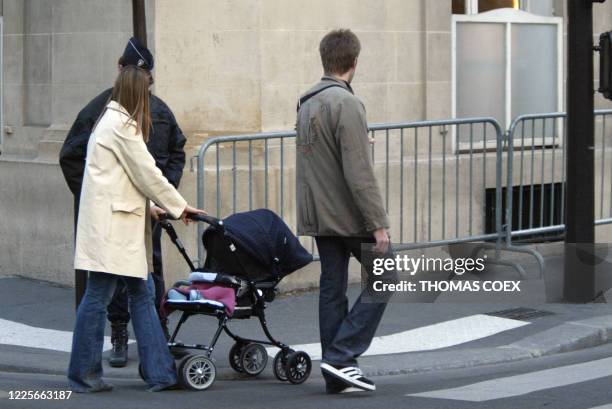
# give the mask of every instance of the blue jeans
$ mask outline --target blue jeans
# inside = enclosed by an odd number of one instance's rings
[[[151,291],[146,281],[139,278],[127,277],[106,273],[90,272],[85,294],[79,306],[73,335],[72,350],[68,373],[70,388],[76,392],[85,392],[98,389],[104,385],[102,378],[102,354],[106,319],[105,314],[119,280],[124,280],[128,290],[132,322],[137,341],[138,351],[146,382],[152,387],[173,385],[177,382],[174,363],[167,346],[154,305]]]
[[[321,263],[319,305],[319,314],[320,336],[322,351],[322,361],[336,366],[357,366],[357,358],[368,349],[387,306],[386,302],[378,302],[374,303],[362,302],[363,292],[349,311],[347,294],[349,261],[352,254],[361,263],[363,263],[361,248],[362,243],[374,243],[373,238],[345,237],[315,237]],[[366,266],[366,271],[370,272],[372,266]],[[324,374],[325,380],[329,381],[328,377]]]

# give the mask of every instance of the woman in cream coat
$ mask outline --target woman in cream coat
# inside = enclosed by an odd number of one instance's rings
[[[103,381],[101,359],[105,325],[105,310],[112,298],[118,280],[123,279],[128,286],[130,307],[144,377],[153,392],[176,385],[174,362],[169,352],[146,281],[151,268],[150,202],[157,204],[175,218],[182,218],[186,223],[188,214],[205,213],[200,210],[190,207],[173,186],[162,175],[145,145],[150,127],[149,106],[149,78],[147,72],[137,67],[126,67],[120,73],[115,83],[110,101],[98,121],[88,142],[87,159],[80,201],[76,240],[75,268],[89,271],[87,288],[77,312],[68,376],[71,388],[76,392],[93,392],[109,390],[113,387]]]

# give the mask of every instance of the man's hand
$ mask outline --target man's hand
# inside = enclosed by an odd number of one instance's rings
[[[390,242],[390,239],[386,229],[385,228],[381,228],[374,231],[373,235],[376,241],[376,244],[374,248],[374,251],[381,254],[386,254],[388,250]]]
[[[207,212],[203,210],[192,207],[188,205],[187,205],[184,210],[180,218],[183,222],[187,225],[193,221],[187,217],[191,214],[197,215],[198,214],[207,215]]]
[[[166,211],[163,209],[155,205],[152,205],[150,208],[150,212],[152,217],[157,221],[159,221],[159,217],[166,214]]]

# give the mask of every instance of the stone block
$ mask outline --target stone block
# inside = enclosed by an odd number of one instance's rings
[[[169,86],[158,84],[156,88],[157,92],[173,110],[184,130],[205,130],[230,132],[234,131],[241,132],[246,132],[259,130],[261,126],[260,97],[260,89],[257,83],[245,84],[239,87],[229,85],[223,86],[207,84],[205,90],[199,87],[181,85]]]
[[[93,0],[53,0],[53,21],[52,32],[58,34],[104,32],[114,32],[130,30],[132,25],[131,8],[131,2],[121,2],[113,1],[101,2]],[[129,26],[125,24],[127,19],[129,19]]]
[[[426,112],[426,119],[430,120],[439,119],[446,119],[451,117],[452,103],[452,82],[427,82],[425,90],[427,98]]]
[[[23,44],[24,49],[23,52],[24,57],[23,61],[24,75],[23,81],[27,84],[49,84],[51,81],[51,35],[28,35],[24,37]]]
[[[426,65],[427,81],[451,81],[451,37],[450,33],[428,33],[427,36]]]
[[[24,34],[47,34],[51,33],[52,29],[53,13],[52,15],[53,0],[26,0],[23,2],[24,12]]]
[[[54,35],[52,51],[53,55],[53,84],[93,84],[99,82],[101,77],[101,67],[104,62],[101,61],[101,54],[99,49],[100,35],[96,33],[75,33],[71,34],[58,34]]]
[[[423,84],[415,83],[406,84],[400,83],[387,84],[387,110],[386,121],[393,122],[401,122],[416,121],[420,120],[424,117],[425,107],[424,88]]]
[[[105,89],[105,87],[95,83],[94,84],[80,85],[65,84],[59,85],[53,85],[52,90],[52,104],[51,102],[53,124],[67,124],[71,125],[75,120],[78,113],[88,102]],[[112,84],[106,86],[112,86]]]
[[[451,28],[452,2],[451,0],[438,0],[436,1],[428,1],[424,2],[425,12],[425,26],[427,31],[433,31],[450,32]]]
[[[24,7],[23,0],[3,0],[2,8],[3,14],[3,29],[5,35],[16,34],[20,35],[24,33]]]
[[[302,45],[304,41],[302,32],[294,31],[265,31],[261,33],[260,49],[261,57],[261,79],[266,83],[277,85],[283,84],[286,85],[294,83],[301,78],[305,77],[306,66],[304,67],[303,61],[308,54],[304,52]]]
[[[24,86],[24,124],[32,126],[47,126],[51,124],[51,86],[47,84],[42,85],[34,84],[29,84]]]
[[[262,86],[261,104],[262,120],[262,131],[266,131],[292,129],[295,125],[296,121],[296,104],[299,96],[303,91],[296,85],[288,84],[290,85],[266,85]]]
[[[423,82],[424,78],[424,33],[410,32],[408,33],[397,33],[395,44],[395,80],[399,82],[407,82],[412,83]]]
[[[4,58],[3,65],[4,71],[3,76],[4,84],[21,84],[23,81],[23,76],[24,72],[23,65],[24,52],[23,48],[24,44],[24,36],[16,35],[5,35],[3,38],[3,45],[4,49],[3,60]]]
[[[421,0],[386,0],[385,4],[386,19],[385,30],[401,31],[410,31],[408,32],[420,31],[424,29],[423,17],[423,8],[425,4],[431,2],[424,2]]]
[[[386,82],[390,81],[394,78],[395,66],[395,53],[389,45],[394,43],[394,34],[385,32],[364,32],[358,34],[361,42],[362,48],[359,58],[355,80],[361,82]]]
[[[3,107],[4,121],[5,125],[16,126],[22,125],[23,119],[22,120],[23,108],[23,97],[24,89],[23,85],[5,84],[3,90],[4,96]]]
[[[387,88],[385,83],[368,83],[356,82],[353,86],[356,96],[364,103],[366,111],[368,123],[378,123],[386,121],[387,109]]]
[[[252,83],[260,80],[261,71],[260,66],[259,37],[258,32],[252,31],[222,31],[209,33],[212,39],[211,60],[202,62],[209,67],[209,76],[207,82],[219,85],[231,85],[235,87],[240,87],[246,84]]]

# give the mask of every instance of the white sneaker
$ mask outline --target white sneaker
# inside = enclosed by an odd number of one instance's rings
[[[360,390],[371,391],[377,390],[374,382],[363,376],[362,371],[357,367],[350,366],[346,367],[340,367],[325,363],[321,363],[321,370],[327,374],[336,378]]]

